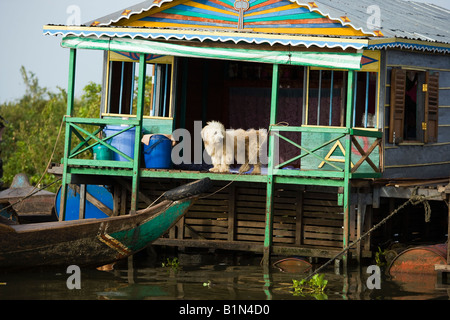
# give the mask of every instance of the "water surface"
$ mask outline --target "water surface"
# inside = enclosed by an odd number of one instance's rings
[[[80,289],[68,289],[67,281],[70,276],[65,269],[0,273],[0,299],[29,300],[200,300],[314,300],[318,299],[337,300],[419,300],[438,299],[449,300],[450,290],[438,286],[436,276],[426,277],[414,277],[400,281],[391,279],[382,274],[380,285],[381,289],[368,289],[367,279],[371,274],[367,273],[367,266],[349,268],[346,273],[332,265],[322,271],[328,282],[324,295],[318,296],[307,295],[301,296],[294,295],[291,288],[293,279],[301,280],[308,273],[294,272],[286,272],[272,265],[268,268],[264,268],[260,265],[261,257],[257,255],[215,254],[204,253],[202,254],[180,254],[151,257],[147,255],[140,255],[115,265],[113,270],[103,271],[92,269],[81,269]],[[175,258],[178,258],[178,266],[163,267],[162,263]],[[313,270],[318,267],[320,263],[313,266]]]

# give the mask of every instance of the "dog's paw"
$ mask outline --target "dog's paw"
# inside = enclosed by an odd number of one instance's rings
[[[250,168],[251,168],[249,164],[243,164],[239,169],[239,173],[244,173],[250,170]]]

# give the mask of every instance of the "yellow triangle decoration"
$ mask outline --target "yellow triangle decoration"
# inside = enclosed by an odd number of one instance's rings
[[[334,162],[338,162],[345,163],[345,158],[344,159],[340,158],[334,158],[330,156],[332,155],[338,146],[344,156],[345,157],[345,150],[340,141],[338,140],[333,146],[325,157],[324,159],[328,161]],[[324,161],[323,161],[319,164],[318,168],[322,168],[326,162]],[[352,162],[351,163],[351,167],[353,167],[354,166]]]

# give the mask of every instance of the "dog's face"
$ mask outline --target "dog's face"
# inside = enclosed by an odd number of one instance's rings
[[[212,121],[207,123],[207,125],[203,128],[201,132],[201,136],[205,144],[211,144],[215,145],[218,144],[222,144],[225,137],[225,129],[223,125],[219,122],[215,121]]]

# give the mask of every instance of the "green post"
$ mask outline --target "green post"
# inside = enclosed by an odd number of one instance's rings
[[[136,120],[138,120],[138,124],[135,128],[135,134],[134,157],[133,166],[132,185],[131,214],[135,214],[137,209],[138,197],[139,189],[140,169],[141,139],[142,127],[143,115],[145,92],[146,63],[146,55],[141,53],[140,55],[139,66],[138,92],[137,101]]]
[[[274,144],[274,135],[269,132],[268,149],[268,171],[267,176],[266,199],[265,224],[264,245],[263,260],[266,265],[270,263],[270,253],[272,244],[273,232],[273,200],[274,180],[273,176],[274,154],[275,147]],[[271,98],[270,125],[275,125],[276,123],[277,104],[278,96],[279,72],[279,68],[278,64],[273,64],[273,70],[272,87]]]
[[[352,125],[353,98],[354,76],[355,71],[348,71],[347,92],[346,120],[346,127],[349,132],[345,139],[345,158],[344,179],[343,202],[344,215],[343,228],[343,247],[345,248],[349,244],[350,224],[350,208],[351,186],[350,180],[351,166],[351,140],[350,129]],[[346,268],[348,261],[347,253],[343,257],[343,264],[344,268]]]
[[[68,176],[68,160],[70,151],[71,143],[71,128],[70,124],[66,122],[65,129],[65,140],[63,160],[63,174],[62,178],[60,206],[59,221],[64,221],[65,219],[66,207],[67,189],[69,181]],[[67,104],[66,117],[71,117],[73,114],[74,99],[75,83],[76,59],[76,49],[70,49],[69,64],[69,76],[68,83],[67,100]]]

